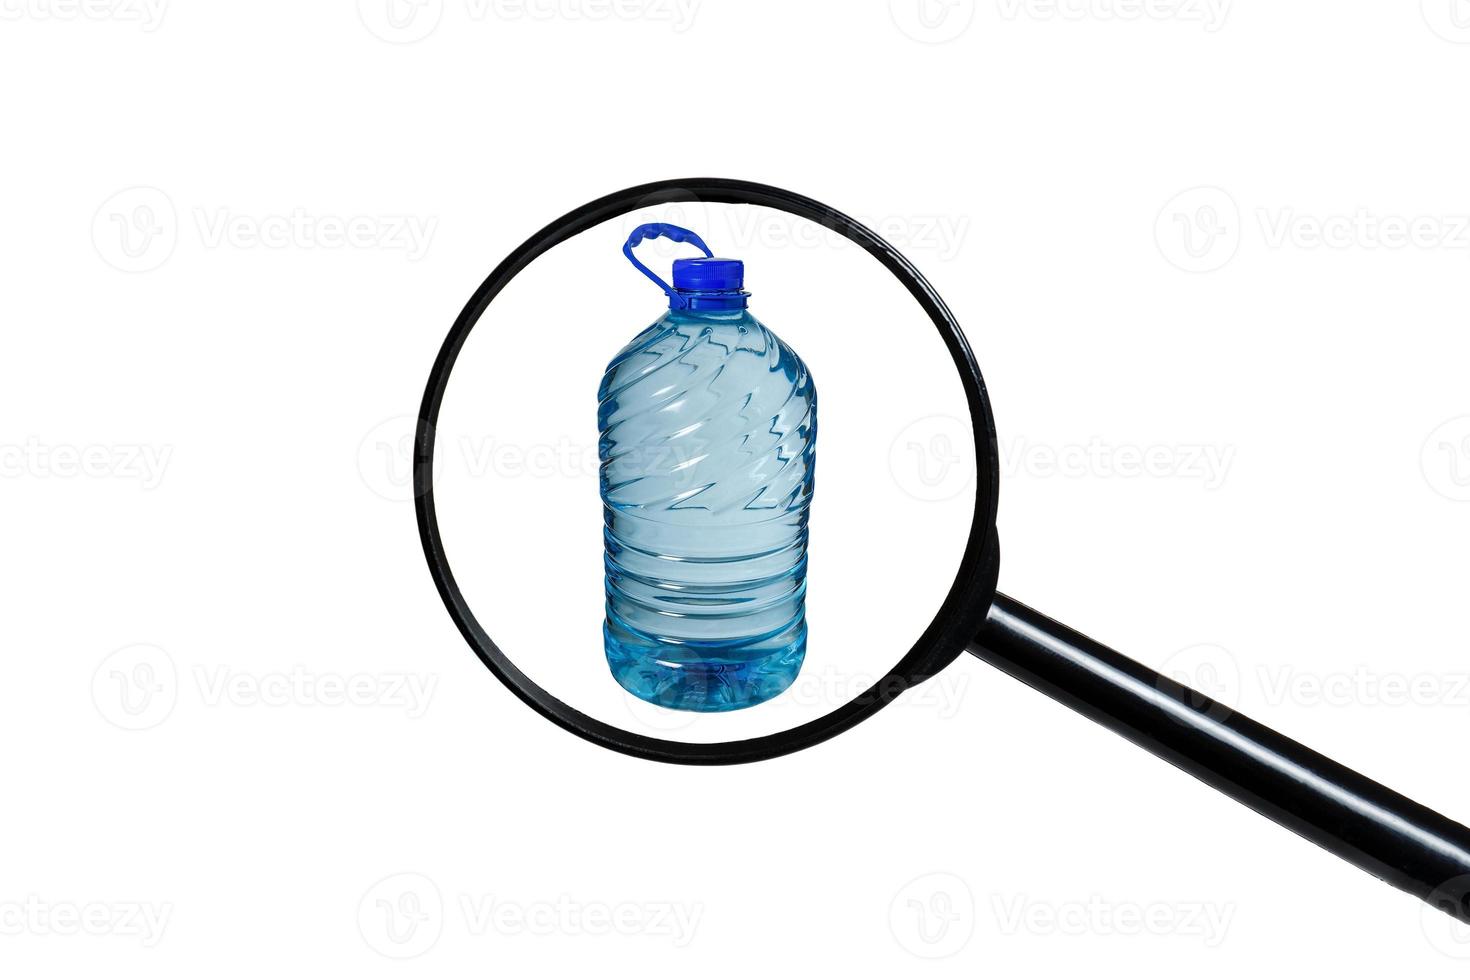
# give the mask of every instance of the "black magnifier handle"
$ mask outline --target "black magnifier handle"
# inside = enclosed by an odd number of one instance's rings
[[[1003,595],[997,593],[984,627],[968,648],[974,655],[1139,745],[1262,814],[1386,882],[1415,895],[1462,921],[1470,922],[1470,829],[1457,823]]]

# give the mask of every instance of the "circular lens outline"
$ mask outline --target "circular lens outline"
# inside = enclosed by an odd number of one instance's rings
[[[506,257],[473,293],[448,333],[431,370],[418,418],[414,456],[414,501],[421,541],[433,580],[454,622],[486,667],[525,703],[560,727],[600,746],[640,758],[667,763],[706,765],[738,764],[769,759],[816,745],[859,723],[957,658],[980,629],[994,597],[999,558],[995,525],[999,472],[994,420],[982,375],[956,319],[924,277],[890,244],[845,214],[810,198],[768,185],[722,177],[660,181],[628,188],[587,203],[548,224]],[[497,646],[477,620],[461,592],[450,567],[435,511],[433,462],[438,414],[455,362],[468,335],[499,292],[537,257],[577,234],[637,209],[674,202],[752,205],[775,209],[812,221],[846,237],[874,257],[905,286],[937,328],[961,378],[969,407],[978,471],[973,518],[967,543],[954,581],[941,608],[915,644],[886,676],[853,700],[820,717],[787,730],[748,739],[707,743],[691,743],[651,737],[609,725],[564,703],[536,684]]]

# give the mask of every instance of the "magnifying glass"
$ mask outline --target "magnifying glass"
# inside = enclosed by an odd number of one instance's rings
[[[417,524],[431,574],[454,623],[489,670],[527,705],[569,732],[608,749],[657,762],[708,765],[758,762],[815,746],[873,716],[968,652],[1110,729],[1358,867],[1470,923],[1470,830],[995,590],[1000,554],[996,530],[999,466],[993,414],[981,372],[958,322],[933,288],[898,250],[865,226],[821,202],[775,187],[731,179],[699,178],[644,184],[592,201],[551,222],[505,258],[472,295],[439,350],[420,409],[413,457]],[[512,505],[463,497],[460,511],[499,514],[503,526],[457,542],[453,569],[442,525],[446,523],[444,405],[479,395],[492,399],[508,385],[449,383],[457,365],[465,365],[474,333],[480,360],[520,374],[535,370],[537,404],[499,404],[499,418],[525,423],[592,404],[568,369],[545,367],[546,358],[572,364],[588,345],[605,347],[589,356],[602,363],[626,337],[605,332],[584,287],[551,264],[553,251],[600,247],[603,241],[622,243],[632,220],[672,210],[685,226],[714,209],[773,215],[816,231],[816,239],[860,264],[821,283],[831,304],[840,304],[842,279],[868,285],[838,323],[884,318],[907,329],[902,342],[873,346],[871,335],[845,335],[842,356],[805,355],[823,386],[823,439],[833,438],[836,455],[863,442],[843,420],[861,417],[869,431],[883,413],[915,416],[911,402],[932,395],[967,417],[928,415],[951,420],[949,451],[966,457],[971,479],[946,510],[964,526],[926,541],[921,516],[876,513],[870,483],[857,478],[822,487],[836,500],[866,494],[843,510],[852,526],[823,530],[821,494],[813,509],[811,639],[804,674],[820,651],[840,671],[846,657],[882,658],[881,641],[894,644],[883,667],[842,674],[851,697],[775,695],[759,707],[716,716],[667,711],[654,717],[578,708],[533,676],[558,676],[567,690],[622,693],[604,667],[601,636],[587,629],[547,641],[548,625],[514,628],[516,661],[490,633],[513,620],[525,596],[590,578],[557,563],[561,549],[535,545],[539,530],[600,509],[594,489],[585,508],[546,486],[517,485]],[[871,566],[887,569],[886,585],[895,597],[916,580],[929,592],[909,603],[903,641],[884,631],[892,610],[872,594],[828,595],[823,618],[814,607],[822,577],[850,583],[866,547],[891,549]],[[556,464],[569,486],[598,478],[597,452],[572,444]],[[901,406],[873,392],[870,371],[920,381]],[[567,598],[566,622],[601,619],[601,605]],[[862,463],[887,454],[869,438],[866,451],[847,454],[860,478]],[[547,501],[564,509],[538,524],[521,513]],[[553,314],[526,301],[549,294],[568,297]],[[478,560],[486,570],[478,590],[467,588],[466,567]],[[739,715],[766,726],[791,717],[798,722],[766,732],[730,718]],[[794,285],[772,280],[773,288],[811,291],[811,279],[797,272]],[[533,334],[535,359],[516,355],[515,342]],[[827,343],[818,323],[795,347]],[[865,356],[854,381],[828,380]],[[499,305],[519,312],[508,324],[494,323]],[[905,358],[930,358],[924,369],[904,370]],[[822,643],[823,630],[850,638],[848,643]],[[498,618],[477,617],[469,595]],[[949,563],[930,560],[947,545]],[[835,555],[823,573],[823,554]]]

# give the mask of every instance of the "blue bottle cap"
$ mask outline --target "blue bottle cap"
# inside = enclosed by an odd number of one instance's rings
[[[673,261],[673,286],[678,291],[734,291],[743,289],[743,262],[737,259],[715,258],[686,258]]]
[[[648,223],[635,228],[623,246],[623,254],[640,272],[659,286],[669,298],[669,309],[686,310],[733,310],[746,308],[746,294],[743,290],[743,264],[740,260],[716,258],[699,236],[690,230],[663,223]],[[663,281],[634,256],[633,250],[642,241],[661,237],[693,244],[704,253],[704,258],[678,259],[673,262],[673,286]]]

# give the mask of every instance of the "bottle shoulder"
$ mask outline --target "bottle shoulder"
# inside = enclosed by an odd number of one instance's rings
[[[676,364],[686,369],[715,365],[725,372],[747,370],[753,372],[786,374],[801,386],[813,388],[810,371],[796,350],[747,309],[717,316],[670,309],[628,342],[612,359],[605,370],[603,396],[612,388]]]

